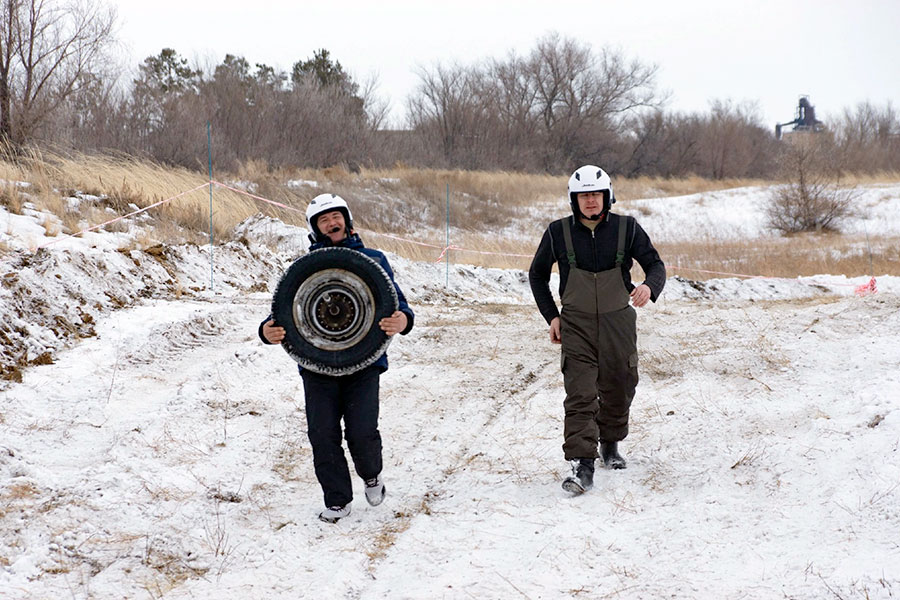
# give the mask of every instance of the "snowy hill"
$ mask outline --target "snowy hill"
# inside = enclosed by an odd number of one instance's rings
[[[639,310],[640,383],[632,414],[632,432],[621,448],[630,464],[626,471],[597,471],[595,490],[573,500],[562,489],[562,391],[558,347],[551,345],[522,272],[456,265],[445,288],[443,266],[388,257],[417,314],[416,329],[390,346],[391,368],[382,378],[381,418],[388,497],[379,508],[364,504],[359,480],[352,515],[333,526],[315,520],[322,501],[306,437],[301,380],[286,352],[258,342],[255,328],[268,312],[271,290],[290,260],[305,249],[304,232],[258,218],[241,225],[239,241],[214,247],[211,273],[209,248],[186,245],[120,251],[123,234],[94,234],[31,253],[24,249],[45,240],[40,216],[0,214],[0,234],[10,251],[0,257],[2,367],[0,415],[0,598],[661,598],[897,598],[900,585],[900,281],[877,275],[878,293],[858,297],[853,290],[869,278],[722,279],[697,282],[672,277],[659,303]],[[759,192],[738,190],[681,202],[680,212],[649,200],[638,215],[647,230],[662,237],[712,230],[726,236],[762,234],[742,208]],[[873,189],[869,197],[895,228],[899,194]],[[681,225],[659,215],[685,214]]]

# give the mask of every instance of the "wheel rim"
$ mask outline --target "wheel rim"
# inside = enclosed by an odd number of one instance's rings
[[[370,330],[374,322],[374,298],[369,287],[358,275],[343,269],[327,269],[318,272],[308,278],[299,286],[293,301],[293,315],[296,326],[306,340],[317,348],[335,351],[347,349],[358,343]]]

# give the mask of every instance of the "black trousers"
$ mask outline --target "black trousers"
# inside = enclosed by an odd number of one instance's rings
[[[325,506],[342,506],[351,502],[353,496],[351,478],[342,446],[341,419],[344,423],[344,432],[356,472],[362,479],[372,479],[382,471],[382,442],[378,428],[380,367],[374,365],[350,375],[336,377],[318,374],[304,369],[302,376],[304,385],[308,435],[313,451],[315,473],[324,493]]]

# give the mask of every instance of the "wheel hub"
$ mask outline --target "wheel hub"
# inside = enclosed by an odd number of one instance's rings
[[[373,325],[374,319],[374,298],[368,286],[358,275],[346,270],[333,268],[321,271],[306,279],[299,287],[295,295],[293,305],[293,315],[297,328],[310,343],[320,349],[336,351],[352,347],[363,338]]]

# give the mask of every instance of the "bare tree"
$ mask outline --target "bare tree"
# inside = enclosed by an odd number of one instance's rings
[[[736,177],[756,176],[764,169],[760,165],[766,161],[774,148],[774,141],[768,131],[762,124],[756,104],[748,102],[736,104],[727,100],[712,100],[710,113],[705,121],[700,140],[700,150],[704,168],[702,174],[717,179]]]
[[[667,162],[667,156],[672,143],[668,121],[663,111],[659,110],[638,115],[629,120],[628,128],[632,133],[632,142],[630,146],[630,155],[627,161],[624,174],[631,177],[643,174],[660,174],[665,172],[668,167]]]
[[[654,87],[657,67],[628,59],[620,52],[605,48],[595,54],[588,45],[552,33],[539,40],[528,61],[530,75],[536,90],[536,105],[548,142],[544,168],[551,169],[558,166],[591,161],[609,163],[608,153],[618,144],[615,133],[627,115],[641,108],[658,107],[662,101]]]
[[[437,144],[441,155],[447,162],[448,166],[475,167],[472,163],[473,150],[479,133],[477,124],[481,107],[476,100],[476,81],[478,73],[458,65],[445,66],[437,65],[430,69],[420,68],[418,72],[420,82],[415,92],[408,100],[409,123],[423,135]]]
[[[487,64],[482,85],[478,91],[478,98],[493,122],[486,130],[492,143],[492,154],[489,167],[511,169],[536,166],[540,154],[540,149],[544,144],[540,123],[536,116],[536,105],[537,91],[530,78],[527,61],[511,53],[505,61],[492,61]]]
[[[11,138],[12,120],[11,116],[14,63],[18,49],[18,38],[19,2],[15,0],[0,0],[0,141],[7,144]]]
[[[539,169],[550,171],[568,170],[575,162],[594,161],[608,162],[621,146],[620,131],[626,117],[641,108],[658,106],[661,100],[654,87],[656,68],[635,60],[629,61],[620,53],[607,49],[596,53],[588,45],[551,33],[539,40],[530,54],[521,58],[512,53],[505,61],[493,60],[469,67],[440,65],[419,71],[420,84],[408,102],[411,124],[418,133],[438,144],[442,156],[449,166],[490,168]]]
[[[696,114],[682,114],[676,113],[668,116],[667,121],[667,136],[669,143],[664,149],[665,157],[663,163],[663,170],[659,173],[668,177],[695,174],[700,171],[700,134],[703,124],[703,118]]]
[[[358,91],[359,96],[362,100],[364,112],[368,115],[370,126],[373,131],[381,128],[386,124],[390,110],[390,106],[389,102],[378,95],[378,91],[380,83],[377,75],[371,75],[360,87]]]
[[[124,92],[119,85],[115,74],[103,75],[88,74],[79,84],[77,92],[71,94],[61,106],[41,121],[34,131],[34,138],[81,150],[100,149],[114,149],[129,152],[133,149],[127,142],[127,133],[122,126],[122,120],[124,105]]]
[[[93,0],[72,0],[64,3],[51,0],[1,0],[3,5],[0,11],[0,86],[0,137],[18,146],[29,139],[39,124],[91,79],[90,74],[104,62],[105,52],[113,40],[112,33],[116,11]]]
[[[882,107],[867,101],[859,104],[855,107],[845,109],[840,119],[836,120],[834,132],[836,141],[841,153],[843,167],[858,172],[870,172],[900,170],[900,115],[889,101]]]

